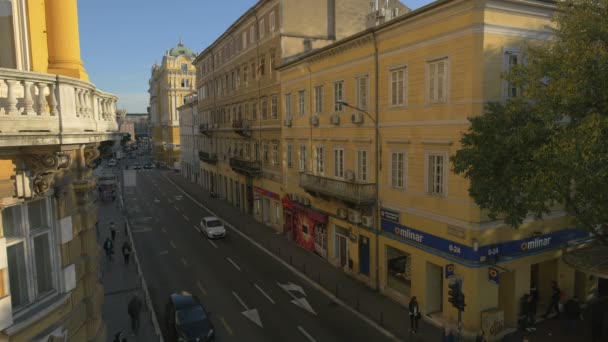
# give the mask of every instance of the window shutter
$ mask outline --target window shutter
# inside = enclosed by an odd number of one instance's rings
[[[442,101],[446,100],[445,99],[445,93],[444,95],[445,89],[445,60],[444,60],[437,62],[437,100]]]

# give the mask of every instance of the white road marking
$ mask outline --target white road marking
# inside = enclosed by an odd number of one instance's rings
[[[212,240],[208,239],[207,240],[210,244],[216,248],[218,248],[218,247]],[[238,266],[237,266],[233,263],[234,266],[238,268]]]
[[[273,304],[275,304],[274,300],[265,292],[256,284],[254,284],[254,287],[260,292]]]
[[[240,297],[233,291],[232,293],[237,300],[243,307],[246,310],[241,313],[250,320],[261,328],[263,328],[263,325],[257,309],[249,309]]]
[[[233,296],[237,299],[238,302],[242,305],[245,310],[249,310],[249,309],[243,301],[236,293],[237,292],[232,291]]]
[[[181,261],[184,266],[187,267],[188,265],[187,261],[183,258],[181,258]]]
[[[132,233],[143,233],[152,231],[152,229],[150,228],[145,228],[141,229],[138,229],[132,230]]]
[[[305,329],[298,325],[298,329],[308,340],[312,342],[316,342],[316,341]]]
[[[207,293],[203,286],[201,285],[199,281],[197,281],[197,286],[200,291],[205,295],[207,295]]]
[[[229,257],[227,257],[227,260],[239,271],[241,271],[240,267]]]
[[[170,253],[166,250],[162,251],[158,254],[160,255],[164,255]]]
[[[302,288],[294,284],[290,283],[287,285],[277,283],[277,285],[290,295],[294,299],[290,302],[308,311],[314,315],[316,315],[316,313],[305,297],[297,298],[291,291],[296,291],[300,292],[304,295],[304,292]]]
[[[299,271],[288,263],[284,261],[279,257],[271,252],[249,236],[238,229],[228,222],[224,221],[224,225],[229,228],[243,238],[275,260],[275,261],[291,271],[305,281],[311,286],[329,298],[334,302],[341,306],[366,323],[393,341],[400,341],[394,334],[385,329],[375,322],[341,300],[329,291]],[[212,216],[218,217],[217,214],[199,202],[187,193],[180,187],[166,176],[162,175],[163,178],[174,186],[197,205],[205,210]]]
[[[161,231],[165,234],[167,234],[167,232],[163,226],[161,229]]]
[[[172,248],[176,249],[176,247],[174,243],[172,242],[174,241],[170,241],[170,244]]]
[[[180,211],[180,209],[176,206],[173,207],[178,211]]]
[[[189,218],[184,214],[183,213],[183,217],[187,220],[189,221]]]
[[[193,225],[193,228],[199,232],[200,234],[201,231],[199,227],[195,225]]]

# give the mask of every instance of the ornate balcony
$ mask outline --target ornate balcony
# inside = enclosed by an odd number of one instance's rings
[[[250,124],[248,120],[235,120],[232,122],[232,126],[235,132],[236,133],[242,136],[246,137],[250,137],[251,133]]]
[[[322,196],[334,198],[357,206],[362,205],[373,205],[376,201],[376,188],[375,183],[363,183],[346,181],[329,178],[306,173],[300,173],[299,186],[314,196]]]
[[[217,127],[217,125],[208,123],[203,123],[199,125],[199,133],[208,136],[210,136],[211,132]]]
[[[213,164],[217,163],[218,159],[217,153],[211,152],[206,152],[200,151],[199,154],[199,160],[205,162],[209,164]]]
[[[117,97],[97,89],[90,83],[69,77],[10,69],[0,68],[0,146],[11,146],[71,144],[99,142],[107,140],[116,140],[119,132],[116,117],[116,107]]]
[[[262,161],[254,161],[235,158],[231,156],[230,161],[230,165],[233,170],[238,173],[248,176],[260,176],[262,172]]]

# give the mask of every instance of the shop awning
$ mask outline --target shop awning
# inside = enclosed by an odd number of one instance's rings
[[[563,261],[573,267],[583,272],[589,273],[601,278],[608,279],[608,245],[597,243],[595,243],[590,245],[564,253],[562,257]]]

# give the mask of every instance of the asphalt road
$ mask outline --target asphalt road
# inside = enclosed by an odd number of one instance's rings
[[[149,289],[151,298],[166,341],[174,341],[175,337],[166,324],[165,309],[170,293],[188,291],[199,297],[207,310],[211,312],[211,319],[216,328],[217,341],[386,341],[386,337],[356,316],[304,282],[292,272],[239,235],[227,230],[228,236],[224,239],[210,241],[198,231],[200,219],[210,214],[171,184],[157,169],[137,171],[137,187],[125,188],[125,200],[136,248]],[[129,170],[136,159],[128,159]],[[221,218],[232,223],[238,230],[238,224],[233,223],[230,218]]]

